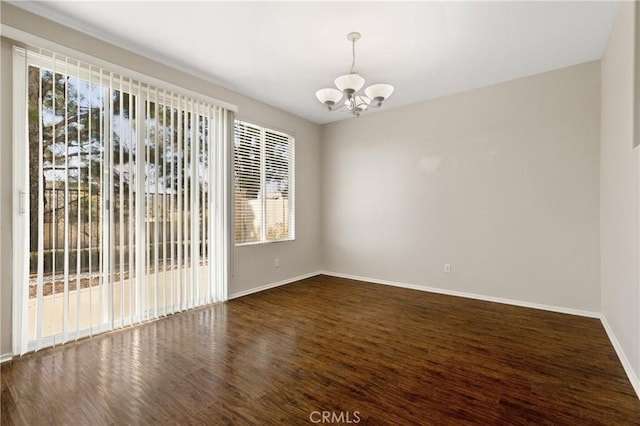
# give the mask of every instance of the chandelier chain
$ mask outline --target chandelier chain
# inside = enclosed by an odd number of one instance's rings
[[[352,74],[357,73],[356,69],[355,68],[355,60],[356,62],[355,53],[355,44],[356,40],[354,38],[352,41],[352,64],[350,73]]]

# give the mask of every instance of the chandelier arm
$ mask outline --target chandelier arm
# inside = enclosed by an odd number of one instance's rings
[[[377,106],[370,104],[365,103],[364,101],[357,104],[355,104],[355,108],[360,108],[361,106],[365,106],[365,108],[372,107],[376,107],[377,109]]]
[[[347,107],[347,106],[344,102],[342,105],[335,107],[335,106],[330,108],[330,111],[334,111]]]
[[[367,104],[367,107],[370,108],[375,108],[379,109],[381,106],[382,105],[378,105],[371,103],[372,104]]]

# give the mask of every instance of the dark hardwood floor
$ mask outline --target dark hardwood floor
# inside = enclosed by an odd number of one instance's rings
[[[410,425],[477,424],[621,425],[640,424],[640,405],[599,320],[320,276],[257,294],[173,316],[147,324],[28,355],[1,365],[1,425],[84,424],[257,424],[280,425],[311,424],[322,420],[346,423]]]

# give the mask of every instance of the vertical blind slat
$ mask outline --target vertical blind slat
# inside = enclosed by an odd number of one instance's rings
[[[133,189],[135,184],[134,157],[134,150],[136,139],[133,126],[129,126],[129,133],[128,154],[129,158],[128,165],[128,171],[129,175],[128,180],[128,200],[129,204],[128,225],[128,253],[129,257],[128,274],[128,286],[129,290],[128,301],[129,325],[133,324],[134,320],[133,309],[134,287],[135,283],[134,242],[134,223],[136,206]],[[133,83],[130,81],[128,101],[128,110],[131,121],[135,120],[133,100],[134,100],[133,89]]]
[[[98,131],[99,145],[99,172],[98,179],[101,190],[101,195],[97,201],[99,223],[98,228],[99,232],[98,237],[98,246],[100,250],[99,259],[99,279],[97,295],[98,297],[98,332],[103,331],[103,325],[105,312],[103,304],[105,291],[104,287],[108,278],[106,275],[106,264],[105,235],[107,229],[105,223],[104,211],[105,205],[104,172],[105,174],[104,165],[105,156],[103,147],[105,146],[104,131],[105,126],[104,113],[104,86],[102,69],[99,69],[99,84],[98,88],[99,96],[99,127]]]
[[[136,195],[136,232],[135,236],[136,246],[136,276],[135,280],[136,294],[136,307],[135,322],[142,322],[142,312],[144,308],[142,295],[143,291],[144,281],[146,274],[145,270],[146,266],[145,255],[145,235],[144,231],[146,198],[145,197],[145,165],[144,156],[145,134],[144,125],[142,124],[145,108],[145,99],[143,94],[141,85],[138,84],[136,88],[137,99],[136,108],[137,125],[136,130]]]
[[[182,137],[183,133],[182,128],[182,113],[180,109],[182,102],[182,96],[178,100],[178,109],[177,113],[178,117],[178,129],[177,152],[178,156],[177,160],[178,164],[177,177],[177,189],[176,198],[178,203],[177,216],[178,240],[176,243],[177,247],[178,271],[178,278],[179,296],[180,310],[185,309],[184,302],[183,273],[182,244],[182,176],[181,171],[184,170],[184,156],[182,150]]]
[[[52,343],[55,347],[55,333],[56,292],[56,281],[55,283],[57,261],[56,254],[58,229],[57,224],[57,197],[56,190],[57,182],[56,178],[57,174],[56,165],[56,142],[55,138],[56,132],[56,119],[52,120],[52,134],[51,139],[52,149],[51,153],[52,159],[53,176],[51,212],[52,222],[52,248],[51,252],[52,262],[51,285],[51,299],[52,303],[51,316],[51,321],[49,324],[53,338]],[[54,59],[52,69],[52,110],[55,117],[56,112],[56,100],[57,96],[56,91],[56,63],[54,54]]]
[[[64,250],[63,254],[64,258],[63,275],[64,275],[63,296],[63,312],[62,321],[63,341],[68,341],[68,323],[69,301],[69,211],[69,180],[68,177],[64,180],[64,243]],[[65,129],[68,129],[68,78],[64,78],[64,121]],[[69,171],[69,131],[64,131],[64,165],[65,171]],[[68,65],[67,58],[65,58],[65,71]]]
[[[118,231],[119,235],[118,242],[118,264],[119,262],[118,274],[120,286],[120,304],[119,308],[120,316],[119,326],[124,326],[124,315],[125,275],[124,254],[125,249],[124,244],[124,217],[125,203],[123,191],[124,191],[124,137],[123,127],[124,105],[124,97],[122,87],[122,79],[119,80],[118,100],[119,104],[118,137],[118,152],[119,156],[118,167]]]
[[[154,309],[153,313],[157,318],[158,314],[158,294],[160,289],[159,282],[159,244],[158,240],[159,236],[159,219],[160,217],[158,205],[159,191],[160,182],[159,175],[159,153],[158,120],[158,114],[159,112],[158,103],[157,100],[154,104],[154,130],[153,135],[154,157],[153,161],[154,167],[153,173],[154,181],[154,192],[155,196],[153,197],[154,209],[153,207],[154,215],[154,271]],[[157,91],[154,89],[155,98],[157,99]]]
[[[115,237],[115,224],[114,211],[115,207],[114,192],[114,166],[113,151],[114,143],[113,126],[114,124],[113,73],[109,72],[108,100],[109,110],[105,132],[109,132],[106,138],[107,145],[105,151],[106,161],[108,168],[106,173],[109,177],[108,182],[107,207],[108,229],[107,233],[108,242],[107,247],[109,268],[107,286],[107,310],[110,320],[110,328],[115,328],[114,293],[115,273],[116,267],[115,246],[116,242]]]
[[[88,102],[89,106],[88,113],[88,132],[89,154],[90,158],[88,162],[88,173],[87,177],[88,183],[88,225],[89,239],[88,246],[89,250],[88,265],[88,270],[89,320],[89,335],[93,336],[93,326],[94,322],[93,317],[93,230],[92,209],[93,205],[92,188],[92,160],[93,154],[92,141],[93,129],[92,124],[93,96],[93,85],[91,81],[89,81],[88,88]],[[89,68],[89,72],[91,75],[91,65]]]
[[[192,170],[191,197],[191,250],[192,266],[190,307],[192,309],[199,297],[198,286],[198,273],[200,261],[199,250],[199,244],[198,227],[199,219],[197,213],[199,210],[199,197],[198,193],[199,179],[198,154],[199,148],[199,113],[192,113],[191,150],[191,166]],[[194,110],[199,110],[194,106]]]
[[[80,318],[82,307],[80,302],[81,290],[81,231],[82,227],[81,206],[81,197],[80,186],[81,180],[82,146],[81,129],[79,126],[76,131],[77,151],[78,158],[76,168],[77,178],[76,190],[77,188],[77,196],[76,218],[77,222],[76,241],[76,306],[76,314],[74,332],[76,339],[78,338],[78,331],[80,328]],[[76,63],[76,120],[80,122],[81,112],[81,101],[80,96],[81,92],[80,77],[80,64]]]
[[[171,290],[170,295],[170,301],[171,303],[170,312],[173,312],[176,308],[175,300],[176,296],[174,293],[177,280],[176,279],[174,265],[175,256],[174,233],[175,226],[174,213],[174,203],[175,183],[173,178],[176,174],[175,161],[174,140],[174,136],[176,132],[175,127],[174,102],[174,98],[172,95],[170,102],[170,127],[171,131],[170,146],[171,159],[170,170],[170,175],[172,178],[170,182],[171,188],[169,203],[169,222],[170,236],[169,240],[170,244],[170,286]]]
[[[166,198],[167,192],[167,185],[165,181],[166,177],[166,128],[167,124],[166,117],[166,106],[162,106],[162,136],[161,140],[162,152],[162,176],[163,180],[162,203],[162,260],[163,282],[163,298],[162,307],[163,315],[166,315],[168,310],[167,303],[167,284],[168,280],[167,269],[167,212]],[[166,91],[163,90],[163,96],[166,100]]]
[[[37,249],[40,254],[44,251],[44,203],[42,203],[44,192],[43,183],[44,179],[43,152],[44,143],[43,138],[43,113],[42,96],[43,88],[42,71],[38,68],[38,167],[37,177],[38,181],[38,200],[37,204],[38,214],[38,234]],[[37,263],[37,274],[36,303],[37,305],[35,323],[36,329],[36,351],[42,347],[43,296],[44,256],[38,256]]]

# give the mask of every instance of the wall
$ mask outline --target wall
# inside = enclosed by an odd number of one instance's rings
[[[3,23],[134,70],[238,105],[240,118],[296,133],[297,241],[236,248],[230,293],[239,293],[322,269],[341,273],[589,311],[602,311],[637,376],[640,371],[640,276],[637,259],[640,251],[638,171],[638,150],[631,151],[631,94],[632,4],[624,4],[602,61],[584,64],[418,104],[322,126],[317,125],[166,66],[33,15],[1,2]],[[0,356],[11,350],[11,237],[10,233],[11,165],[11,41],[2,39],[2,57],[0,147],[0,199],[4,207],[0,212]],[[443,263],[452,263],[452,274],[443,274]],[[280,258],[281,268],[272,267],[275,257]]]
[[[625,3],[620,6],[620,10],[601,62],[602,87],[600,188],[601,194],[601,268],[602,312],[616,340],[636,378],[636,386],[640,385],[637,379],[640,375],[640,187],[640,148],[633,148],[633,95],[634,3]],[[640,387],[636,388],[640,395]]]
[[[320,154],[320,126],[265,104],[220,87],[167,66],[31,14],[5,2],[0,2],[2,23],[76,50],[170,83],[238,105],[238,118],[294,133],[296,137],[296,240],[292,242],[271,243],[235,249],[232,274],[229,291],[232,295],[275,282],[318,271],[320,256],[320,169],[318,161]],[[0,125],[2,132],[0,164],[2,175],[0,222],[2,237],[0,244],[2,271],[0,286],[1,299],[0,314],[1,329],[0,354],[11,352],[11,293],[12,279],[10,274],[11,256],[10,214],[11,210],[11,70],[11,40],[2,38],[2,121]],[[276,256],[280,259],[280,268],[273,267]]]
[[[329,271],[344,274],[594,312],[600,312],[599,261],[599,163],[600,106],[599,65],[596,61],[392,110],[379,112],[323,126],[322,164],[323,188],[323,266]],[[444,263],[451,263],[452,273],[443,273]]]

